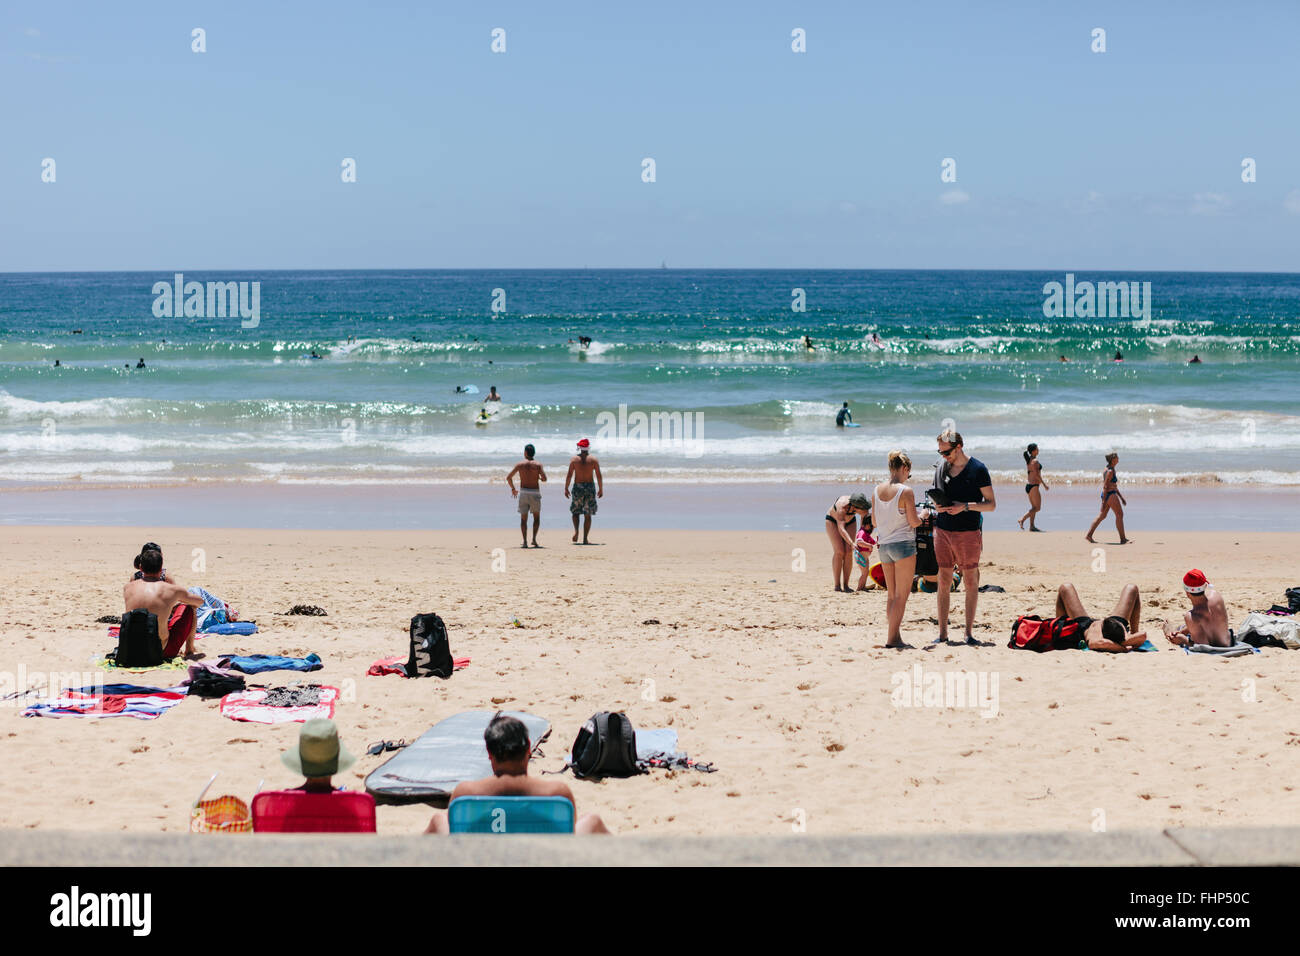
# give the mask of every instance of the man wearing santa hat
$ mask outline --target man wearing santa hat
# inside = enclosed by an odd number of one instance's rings
[[[597,499],[603,496],[603,478],[597,459],[590,454],[590,441],[585,438],[577,442],[577,454],[571,459],[565,482],[565,496],[571,500],[570,507],[574,530],[572,541],[577,544],[579,532],[579,517],[583,516],[585,520],[582,544],[587,545],[593,516],[597,513]],[[572,481],[572,495],[569,489]]]
[[[1203,572],[1198,569],[1191,569],[1183,578],[1184,589],[1192,605],[1190,610],[1185,613],[1183,625],[1175,629],[1168,620],[1163,623],[1164,635],[1173,643],[1180,646],[1199,644],[1230,648],[1235,642],[1235,635],[1229,625],[1225,602],[1219,593],[1209,584]]]

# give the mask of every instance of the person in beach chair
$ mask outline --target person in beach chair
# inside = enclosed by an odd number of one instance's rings
[[[545,780],[527,775],[532,748],[526,726],[519,719],[498,713],[490,722],[483,736],[493,772],[493,777],[459,783],[452,792],[449,805],[462,797],[478,796],[499,797],[561,797],[576,805],[570,787],[558,780]],[[578,817],[573,832],[579,834],[606,834],[610,832],[598,815],[589,813]],[[450,834],[449,812],[436,811],[425,830],[426,834]]]
[[[1162,622],[1163,631],[1167,639],[1176,646],[1207,645],[1217,647],[1232,647],[1236,642],[1234,633],[1229,624],[1224,600],[1199,569],[1192,569],[1183,577],[1183,586],[1193,607],[1184,614],[1184,623],[1175,629],[1169,621]]]
[[[125,611],[129,612],[140,609],[147,610],[156,617],[159,627],[159,638],[163,645],[162,657],[169,660],[179,655],[183,645],[185,656],[191,656],[195,653],[194,640],[196,621],[195,609],[205,603],[202,596],[192,594],[184,587],[162,579],[163,559],[159,550],[143,550],[138,559],[141,576],[128,581],[123,590]],[[161,635],[165,623],[167,631],[166,639]]]
[[[1055,611],[1057,618],[1066,617],[1076,620],[1089,650],[1117,653],[1125,653],[1142,646],[1147,640],[1147,634],[1140,630],[1141,603],[1138,588],[1131,584],[1123,588],[1116,606],[1111,615],[1102,620],[1097,620],[1089,616],[1073,584],[1063,583],[1058,590]]]
[[[291,770],[304,776],[304,783],[293,789],[258,793],[252,801],[253,830],[263,832],[376,832],[375,799],[367,793],[347,791],[333,786],[332,777],[350,768],[357,760],[340,741],[336,724],[330,719],[316,718],[303,723],[297,746],[281,754],[281,761]]]

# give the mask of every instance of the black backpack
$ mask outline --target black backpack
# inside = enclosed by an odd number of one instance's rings
[[[214,674],[207,672],[200,672],[197,676],[193,677],[188,686],[188,694],[206,699],[223,697],[229,694],[247,690],[245,677]]]
[[[418,614],[410,620],[410,653],[406,668],[406,677],[436,676],[445,679],[452,675],[454,667],[445,624],[438,614]]]
[[[915,568],[915,574],[922,575],[934,575],[938,573],[937,557],[934,548],[933,532],[929,530],[922,530],[918,528],[916,532],[915,541],[917,550]]]
[[[623,713],[600,712],[587,719],[573,744],[571,765],[576,777],[627,777],[647,772],[637,763],[635,733],[631,720]]]
[[[158,666],[163,663],[163,648],[160,640],[157,616],[145,609],[136,609],[123,614],[120,623],[118,643],[113,662],[119,667],[140,668]]]

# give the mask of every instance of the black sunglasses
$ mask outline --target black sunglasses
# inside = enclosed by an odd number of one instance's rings
[[[947,457],[953,453],[957,446],[953,445],[946,449],[939,449],[938,452],[942,457]]]

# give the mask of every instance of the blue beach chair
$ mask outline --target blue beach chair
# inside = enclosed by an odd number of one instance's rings
[[[466,796],[452,800],[447,810],[450,833],[507,834],[549,834],[574,833],[575,813],[573,802],[563,797],[538,797],[516,796],[508,797]]]

